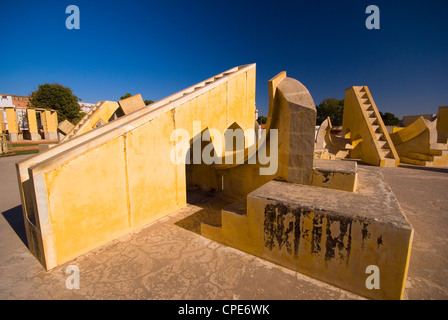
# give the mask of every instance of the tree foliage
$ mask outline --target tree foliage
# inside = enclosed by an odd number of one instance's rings
[[[126,93],[125,95],[120,97],[120,101],[121,100],[131,97],[133,95],[130,93]],[[153,103],[155,101],[149,100],[144,100],[144,102],[146,106]]]
[[[379,112],[385,125],[388,126],[396,126],[400,123],[400,119],[399,119],[393,114],[388,112],[384,113],[380,111],[381,112]]]
[[[120,100],[123,100],[132,96],[132,94],[130,93],[126,93],[125,95],[120,97]]]
[[[80,99],[72,93],[71,89],[56,83],[52,84],[46,83],[38,86],[38,89],[31,94],[28,106],[36,108],[53,109],[57,111],[58,123],[66,119],[74,124],[82,117],[80,106],[78,102]]]
[[[257,119],[257,121],[259,124],[260,125],[265,124],[267,120],[267,117],[263,116],[259,116]]]
[[[344,99],[340,100],[335,98],[327,98],[320,103],[316,108],[317,113],[316,116],[316,124],[319,125],[328,117],[330,117],[331,122],[333,126],[338,126],[342,125],[343,113]]]

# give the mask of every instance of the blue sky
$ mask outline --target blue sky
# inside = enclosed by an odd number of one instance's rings
[[[0,53],[0,93],[26,95],[37,89],[39,84],[56,82],[71,88],[75,94],[85,102],[95,103],[102,100],[117,100],[126,93],[141,93],[144,99],[157,100],[235,66],[257,62],[257,108],[266,116],[268,102],[267,81],[281,71],[300,81],[308,88],[317,104],[330,97],[343,99],[346,88],[355,85],[368,85],[380,111],[393,113],[400,117],[406,115],[436,113],[439,106],[448,105],[448,2],[444,0],[410,1],[347,0],[335,1],[239,1],[233,0],[211,1],[78,1],[74,0],[42,1],[0,0],[0,35],[2,42]],[[369,30],[365,27],[366,7],[372,3],[380,8],[380,30]],[[69,30],[65,28],[66,7],[73,4],[80,8],[80,30]]]

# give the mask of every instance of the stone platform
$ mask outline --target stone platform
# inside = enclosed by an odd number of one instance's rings
[[[413,229],[404,216],[394,195],[382,177],[379,168],[363,166],[358,169],[358,189],[356,193],[276,181],[271,181],[247,195],[247,211],[243,199],[223,209],[221,226],[203,224],[201,232],[204,236],[265,259],[367,297],[383,299],[400,299],[403,294],[413,234]],[[372,265],[379,268],[381,277],[380,289],[371,289],[366,286],[366,269]]]

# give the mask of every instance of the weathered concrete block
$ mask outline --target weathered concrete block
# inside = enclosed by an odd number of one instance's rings
[[[369,298],[380,299],[401,299],[407,274],[413,231],[411,226],[403,215],[397,201],[376,167],[363,167],[358,169],[360,183],[358,193],[354,193],[276,181],[272,181],[252,192],[247,197],[247,210],[246,214],[227,208],[222,213],[222,226],[202,225],[202,235],[273,262]],[[366,271],[369,266],[377,266],[379,271],[379,289],[369,289],[367,285],[369,275]]]
[[[321,187],[351,192],[355,192],[357,183],[357,162],[353,161],[334,160],[316,159],[314,161],[314,166],[313,179],[311,185]]]
[[[118,102],[124,113],[124,114],[128,114],[143,108],[145,107],[145,104],[142,98],[141,94],[138,94],[119,101]]]
[[[70,121],[66,120],[64,120],[58,124],[58,130],[59,130],[65,135],[66,135],[71,131],[73,130],[74,126]]]

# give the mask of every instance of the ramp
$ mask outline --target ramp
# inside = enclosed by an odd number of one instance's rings
[[[254,127],[255,105],[255,64],[233,68],[152,104],[150,108],[142,108],[98,128],[85,132],[16,165],[29,248],[47,269],[51,269],[90,250],[159,219],[186,206],[186,179],[184,163],[174,164],[169,158],[175,142],[169,138],[174,129],[183,128],[194,138],[193,121],[201,121],[200,132],[208,128],[215,128],[223,132],[235,122],[244,130]]]

